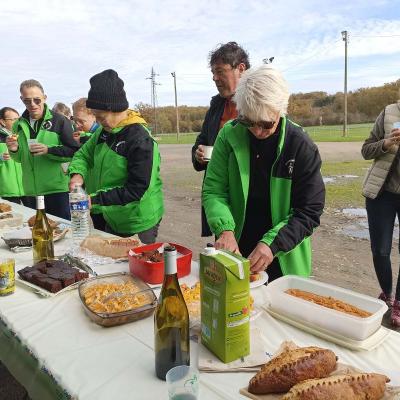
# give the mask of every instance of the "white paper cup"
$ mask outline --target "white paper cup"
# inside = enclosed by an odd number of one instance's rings
[[[203,146],[204,154],[204,159],[209,161],[211,159],[213,148],[213,146]]]

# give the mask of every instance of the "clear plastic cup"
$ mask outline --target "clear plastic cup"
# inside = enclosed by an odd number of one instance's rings
[[[168,389],[169,399],[172,400],[197,400],[199,391],[199,371],[192,367],[184,365],[180,365],[182,366],[177,366],[169,370],[166,375],[166,380]]]
[[[38,140],[36,139],[28,139],[28,144],[30,152],[31,152],[31,146],[34,144],[38,143]]]
[[[213,146],[208,146],[204,145],[203,147],[204,155],[204,159],[209,161],[211,159],[213,148]]]

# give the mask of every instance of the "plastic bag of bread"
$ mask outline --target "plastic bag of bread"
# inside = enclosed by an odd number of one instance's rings
[[[142,245],[140,240],[137,235],[125,238],[106,238],[99,236],[88,236],[81,244],[81,248],[84,248],[98,255],[115,259],[127,258],[129,250]]]

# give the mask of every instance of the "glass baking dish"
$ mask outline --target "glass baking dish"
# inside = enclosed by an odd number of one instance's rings
[[[128,273],[113,273],[96,277],[86,280],[79,285],[79,295],[85,311],[89,318],[97,324],[105,327],[109,327],[124,324],[148,317],[153,313],[157,303],[157,298],[151,287],[137,277],[134,277]]]

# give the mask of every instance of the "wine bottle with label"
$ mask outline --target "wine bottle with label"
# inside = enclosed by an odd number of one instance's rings
[[[45,260],[54,259],[53,231],[48,221],[45,211],[44,200],[44,196],[37,196],[37,210],[36,215],[35,222],[32,228],[33,256],[33,261],[35,264],[40,261]]]
[[[180,365],[190,365],[189,330],[189,316],[185,301],[181,292],[177,276],[177,254],[176,249],[172,246],[167,246],[164,250],[164,280],[154,316],[155,359],[155,366],[156,374],[159,379],[165,380],[166,374],[171,368]]]

